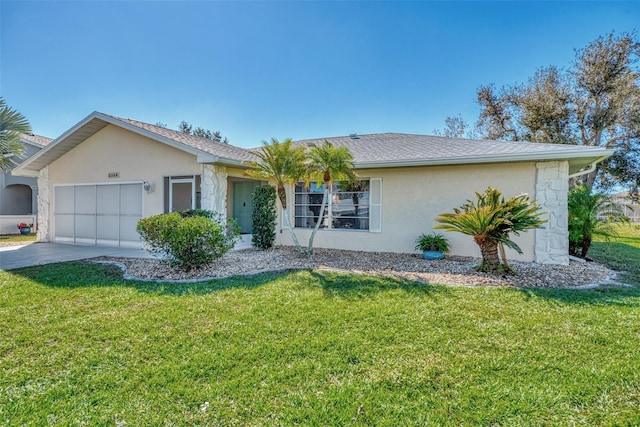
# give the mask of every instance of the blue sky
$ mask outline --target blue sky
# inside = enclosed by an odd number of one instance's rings
[[[610,32],[632,31],[640,25],[640,2],[321,2],[103,1],[45,2],[0,0],[0,95],[29,119],[35,133],[55,138],[94,110],[153,123],[162,122],[175,129],[181,120],[223,133],[235,146],[254,147],[270,137],[300,139],[383,132],[428,133],[443,127],[445,117],[460,114],[469,121],[476,121],[479,110],[474,98],[478,86],[493,83],[499,86],[525,81],[540,65],[570,66],[575,50]]]

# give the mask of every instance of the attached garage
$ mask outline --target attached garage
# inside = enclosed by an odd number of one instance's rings
[[[61,185],[54,186],[53,209],[54,222],[53,227],[53,241],[78,244],[115,246],[139,248],[142,244],[139,235],[136,230],[136,224],[143,215],[143,183],[111,183],[107,184]]]

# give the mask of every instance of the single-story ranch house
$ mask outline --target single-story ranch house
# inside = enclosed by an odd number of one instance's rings
[[[490,185],[508,196],[526,193],[541,204],[548,222],[542,228],[524,233],[516,239],[524,255],[508,254],[515,260],[568,264],[567,213],[568,179],[611,155],[613,150],[569,145],[458,139],[423,135],[386,133],[327,138],[333,145],[349,147],[360,179],[359,185],[337,185],[323,225],[315,240],[316,247],[370,251],[413,252],[417,235],[432,231],[435,217],[475,197],[474,191],[483,192]],[[262,184],[246,176],[247,161],[256,160],[253,151],[204,139],[142,122],[93,112],[14,170],[17,175],[38,177],[38,240],[98,245],[142,246],[135,225],[140,218],[160,213],[197,207],[216,211],[237,219],[244,233],[251,233],[251,195],[255,186]],[[320,193],[314,184],[307,190],[302,184],[290,188],[290,214],[299,238],[304,242],[318,219]],[[454,255],[479,256],[479,251],[470,236],[447,232]],[[277,244],[291,245],[289,234],[278,222]],[[323,139],[299,141],[295,144],[321,143]]]

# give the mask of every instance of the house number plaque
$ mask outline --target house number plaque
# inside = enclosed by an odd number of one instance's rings
[[[109,172],[108,174],[108,178],[118,178],[119,176],[119,172]]]

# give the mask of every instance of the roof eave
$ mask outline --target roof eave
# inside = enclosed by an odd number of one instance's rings
[[[391,161],[376,161],[354,162],[354,168],[359,169],[392,168],[406,167],[437,166],[471,164],[502,163],[536,161],[567,160],[571,163],[571,159],[589,159],[588,164],[595,162],[597,163],[607,158],[613,154],[614,150],[610,149],[599,149],[601,150],[577,151],[536,153],[482,156],[454,157],[431,159],[423,159]],[[574,171],[581,169],[584,165],[578,166]]]
[[[233,167],[245,169],[250,168],[245,161],[244,161],[222,157],[209,154],[205,152],[205,154],[198,155],[196,159],[197,163],[206,164],[212,164]]]
[[[39,175],[39,171],[29,169],[25,169],[21,167],[23,163],[17,166],[13,169],[11,170],[11,174],[15,176],[30,177],[38,177]]]

